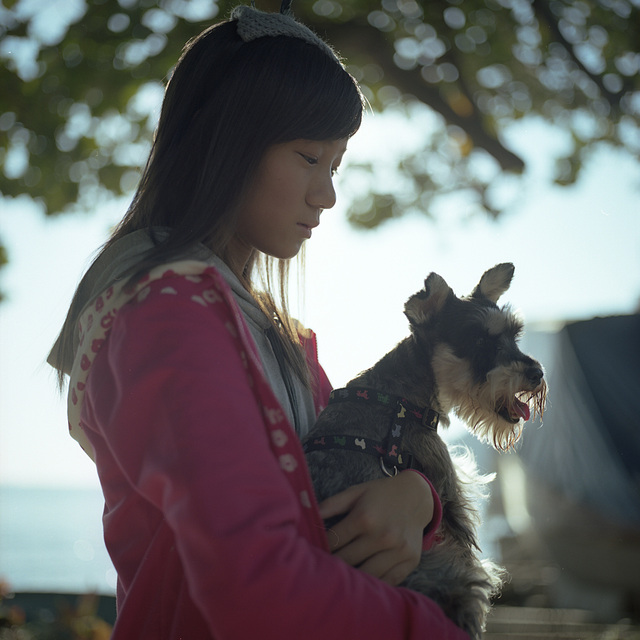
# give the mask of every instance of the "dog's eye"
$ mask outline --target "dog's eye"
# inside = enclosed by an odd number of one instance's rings
[[[476,340],[476,347],[481,348],[485,346],[487,342],[486,338],[485,337],[481,337]]]

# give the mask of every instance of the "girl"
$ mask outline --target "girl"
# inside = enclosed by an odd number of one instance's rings
[[[414,472],[363,484],[316,505],[298,438],[308,431],[331,388],[317,360],[314,334],[299,329],[286,312],[286,267],[320,222],[320,212],[336,203],[332,179],[351,137],[360,126],[363,104],[359,90],[330,47],[286,13],[270,14],[239,6],[229,20],[207,30],[187,45],[168,85],[150,158],[129,210],[81,282],[49,361],[58,369],[60,381],[69,373],[69,430],[96,463],[105,499],[104,524],[106,544],[118,573],[118,615],[112,639],[343,638],[466,638],[431,600],[396,586],[416,567],[422,544],[430,545],[440,520],[440,504],[425,478]],[[321,519],[344,513],[346,517],[326,536]],[[261,272],[265,292],[255,286]]]

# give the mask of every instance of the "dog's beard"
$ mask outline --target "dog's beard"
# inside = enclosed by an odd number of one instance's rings
[[[438,387],[438,396],[446,412],[453,410],[456,414],[480,440],[488,442],[498,450],[505,451],[513,447],[521,436],[525,421],[534,416],[543,414],[546,397],[546,383],[544,379],[535,389],[528,389],[531,385],[527,380],[525,374],[526,365],[518,362],[508,366],[499,366],[490,371],[483,383],[477,384],[467,361],[457,357],[448,346],[440,345],[436,350],[433,360],[433,367]]]

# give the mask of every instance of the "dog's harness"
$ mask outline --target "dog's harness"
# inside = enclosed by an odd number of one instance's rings
[[[331,449],[341,449],[367,453],[379,458],[381,469],[388,476],[397,475],[398,471],[411,468],[414,456],[400,449],[403,427],[407,422],[417,420],[426,428],[436,431],[439,420],[439,413],[429,408],[420,408],[403,398],[381,393],[372,389],[349,387],[331,391],[329,404],[344,402],[372,402],[393,408],[390,426],[386,440],[382,442],[363,437],[357,437],[346,435],[327,435],[307,441],[303,447],[305,453]]]

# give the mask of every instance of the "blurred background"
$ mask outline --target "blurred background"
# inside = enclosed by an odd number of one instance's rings
[[[498,474],[483,510],[482,545],[486,554],[507,565],[512,577],[500,603],[518,606],[585,610],[596,623],[640,618],[640,421],[634,408],[640,389],[640,0],[297,0],[294,14],[337,47],[372,106],[337,176],[338,205],[325,213],[306,249],[306,267],[291,291],[295,313],[319,334],[321,360],[335,386],[342,385],[408,335],[402,305],[432,270],[442,275],[458,294],[469,293],[487,268],[505,260],[516,264],[515,279],[502,301],[518,309],[526,321],[525,349],[544,363],[551,387],[544,424],[530,423],[516,452],[500,456],[473,440],[455,420],[445,438],[472,447],[481,469]],[[165,82],[185,42],[212,22],[226,18],[235,2],[203,0],[5,0],[0,3],[0,324],[0,575],[5,592],[114,593],[115,574],[102,543],[100,490],[93,465],[66,433],[65,399],[45,361],[84,269],[126,209],[149,150]],[[279,2],[262,0],[257,8],[278,11]]]

